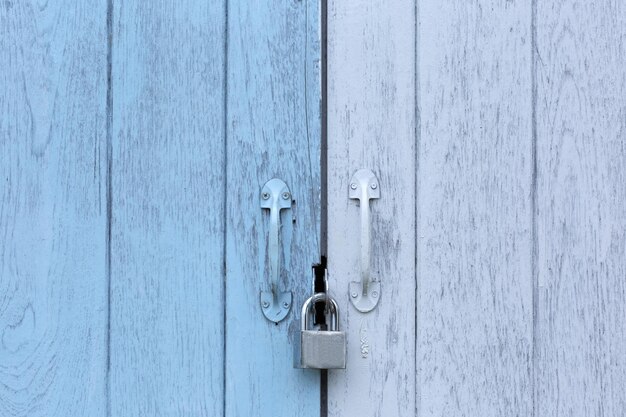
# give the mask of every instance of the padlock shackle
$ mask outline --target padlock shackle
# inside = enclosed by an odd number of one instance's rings
[[[310,308],[316,303],[322,301],[326,302],[326,307],[330,306],[330,313],[332,320],[330,329],[334,331],[339,331],[339,313],[338,306],[335,300],[330,296],[326,293],[316,293],[305,301],[302,307],[301,314],[301,330],[303,331],[308,330],[308,321],[310,313]]]

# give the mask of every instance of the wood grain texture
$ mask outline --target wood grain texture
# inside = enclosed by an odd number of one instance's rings
[[[311,267],[319,259],[320,166],[319,7],[317,1],[301,1],[229,2],[228,13],[227,187],[226,330],[226,416],[262,417],[320,416],[319,371],[293,369],[293,344],[299,341],[299,307],[310,294],[313,278]],[[260,306],[260,290],[269,290],[268,254],[269,212],[260,208],[260,191],[264,183],[274,177],[284,180],[291,190],[295,202],[292,210],[282,210],[281,275],[279,289],[293,291],[293,306],[288,317],[276,325],[265,318]]]
[[[99,417],[106,414],[106,321],[107,317],[106,226],[106,1],[39,2],[23,1],[3,1],[0,8],[0,415],[6,417],[46,417],[75,415]]]
[[[223,311],[224,186],[224,88],[225,2],[190,1],[182,8],[179,2],[162,0],[146,2],[114,2],[112,61],[112,161],[111,298],[111,358],[110,387],[112,416],[217,416],[223,413],[224,316]]]
[[[424,1],[419,4],[419,85],[420,135],[418,194],[418,306],[419,326],[417,335],[419,416],[529,416],[532,412],[532,334],[533,329],[532,246],[532,167],[531,12],[530,1],[507,2],[458,0],[445,2]]]
[[[626,230],[626,51],[626,6],[621,2],[554,1],[537,3],[536,18],[537,173],[538,305],[536,388],[537,415],[586,416],[620,416],[626,414]]]
[[[416,287],[415,264],[415,163],[416,159],[415,64],[415,35],[416,19],[414,2],[406,0],[364,2],[352,1],[330,1],[328,7],[328,265],[330,276],[330,292],[336,297],[342,315],[341,326],[348,334],[347,370],[328,371],[328,416],[410,416],[415,414],[415,301]],[[359,208],[354,200],[348,200],[349,182],[354,172],[362,167],[375,171],[380,183],[380,199],[371,201],[372,243],[372,277],[381,282],[381,297],[377,308],[368,314],[359,313],[349,302],[348,287],[350,281],[360,281],[360,233]]]

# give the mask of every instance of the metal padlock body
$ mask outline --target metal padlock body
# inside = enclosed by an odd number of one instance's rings
[[[299,367],[305,368],[322,369],[345,369],[346,365],[346,333],[338,330],[339,324],[339,317],[337,304],[334,299],[324,293],[317,293],[305,301],[303,305],[301,315],[300,350],[300,360]],[[309,330],[309,319],[312,315],[311,309],[316,302],[327,301],[326,308],[330,309],[330,330]]]

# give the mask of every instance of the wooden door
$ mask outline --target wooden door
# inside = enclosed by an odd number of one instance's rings
[[[619,2],[450,0],[300,1],[28,1],[8,0],[0,10],[0,416],[321,416],[620,416],[626,414],[626,349],[626,136],[626,9]],[[322,372],[292,368],[301,305],[313,284],[311,265],[327,257],[330,291],[340,305],[340,327],[347,332],[347,369]],[[269,288],[270,213],[260,207],[262,184],[278,177],[290,187],[291,208],[281,212],[280,289],[293,292],[289,317],[276,324],[264,318],[259,293]],[[361,167],[375,172],[380,199],[371,200],[371,271],[380,288],[378,306],[366,314],[353,308],[349,284],[360,279],[360,230],[358,202],[349,198],[351,176]],[[321,29],[327,26],[327,104],[321,105]]]
[[[626,312],[626,66],[626,9],[621,2],[541,1],[330,1],[328,11],[328,261],[331,285],[344,312],[341,324],[348,333],[348,365],[346,371],[328,371],[328,416],[617,416],[626,414]],[[380,198],[371,201],[372,271],[381,286],[379,306],[369,314],[358,313],[349,302],[348,283],[359,279],[359,227],[357,202],[348,198],[351,175],[360,167],[374,170],[380,183]]]
[[[259,206],[261,186],[275,176],[287,182],[295,201],[292,210],[284,211],[281,288],[292,291],[295,303],[301,303],[312,287],[311,265],[320,260],[320,14],[318,2],[154,1],[80,1],[65,2],[9,1],[0,4],[0,164],[0,416],[31,416],[318,416],[320,411],[319,372],[294,370],[291,359],[295,305],[288,319],[276,324],[264,318],[258,294],[267,288],[267,251],[269,214]]]

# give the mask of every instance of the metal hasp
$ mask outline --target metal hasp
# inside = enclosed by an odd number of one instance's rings
[[[261,209],[270,209],[270,226],[268,248],[268,252],[270,265],[270,291],[261,291],[260,296],[261,305],[264,316],[269,320],[273,322],[278,323],[286,317],[290,310],[292,302],[292,293],[289,291],[280,292],[278,288],[280,273],[280,235],[281,231],[280,216],[280,210],[292,208],[292,197],[289,189],[286,183],[279,179],[275,178],[268,181],[262,188],[260,198]]]
[[[368,169],[360,169],[354,173],[351,179],[349,187],[349,199],[360,199],[360,237],[361,257],[360,261],[361,267],[361,282],[351,282],[349,285],[349,297],[352,304],[357,310],[364,313],[372,311],[377,305],[380,298],[381,290],[381,285],[379,281],[372,281],[370,268],[371,256],[371,228],[369,199],[380,199],[380,189],[378,180],[374,173]]]

